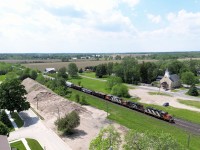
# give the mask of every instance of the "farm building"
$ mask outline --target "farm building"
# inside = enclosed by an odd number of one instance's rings
[[[45,71],[45,73],[56,73],[56,72],[55,68],[46,68]]]
[[[7,136],[0,135],[0,150],[11,150],[9,143],[8,144]]]
[[[160,81],[160,86],[164,89],[171,89],[169,90],[180,87],[181,85],[180,79],[178,75],[176,74],[174,74],[170,75],[170,74],[168,70],[168,68],[165,72],[165,74]]]

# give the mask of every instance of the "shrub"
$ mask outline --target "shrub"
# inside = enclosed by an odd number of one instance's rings
[[[0,135],[8,135],[9,133],[9,129],[5,124],[0,121]]]
[[[113,86],[111,93],[114,95],[121,97],[130,97],[129,92],[128,94],[128,89],[125,85],[121,84],[116,84],[118,85]]]
[[[192,96],[198,96],[199,94],[197,88],[196,89],[195,85],[192,85],[187,93]]]
[[[1,110],[0,121],[6,125],[7,127],[12,128],[13,127],[11,122],[9,118],[8,117],[8,116],[4,110],[2,112]]]
[[[78,126],[80,125],[80,118],[76,111],[72,111],[71,113],[65,115],[65,117],[60,119],[56,120],[55,125],[56,125],[58,130],[63,132],[63,134],[67,134],[72,133],[72,130]]]

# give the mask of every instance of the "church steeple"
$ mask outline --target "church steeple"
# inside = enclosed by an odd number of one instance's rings
[[[166,69],[165,74],[164,76],[168,78],[170,77],[170,73],[169,73],[168,69]]]

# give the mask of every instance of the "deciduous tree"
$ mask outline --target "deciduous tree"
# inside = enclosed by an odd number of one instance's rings
[[[91,141],[90,145],[89,150],[109,150],[111,148],[114,150],[118,150],[121,143],[121,138],[119,132],[116,132],[118,131],[114,128],[115,127],[111,125],[106,128],[102,129],[96,138]]]
[[[24,86],[21,84],[20,80],[16,79],[10,79],[12,80],[7,80],[0,85],[0,109],[6,109],[12,112],[15,110],[17,110],[17,112],[19,112],[24,110],[28,110],[30,107],[30,106],[29,102],[26,101],[26,97],[25,96],[27,93]]]
[[[65,115],[65,117],[57,120],[55,123],[57,126],[58,130],[63,132],[65,134],[71,133],[73,129],[80,125],[80,118],[77,112],[76,111],[72,111],[71,113]]]
[[[78,72],[78,68],[75,63],[70,63],[68,66],[68,72],[71,77],[75,77],[79,75],[77,74]]]

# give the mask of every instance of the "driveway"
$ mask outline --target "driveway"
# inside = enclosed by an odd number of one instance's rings
[[[28,111],[26,111],[20,112],[20,115],[24,121],[24,127],[23,127],[16,131],[10,133],[10,135],[8,139],[10,141],[22,138],[32,138],[37,140],[45,150],[71,150],[71,148],[56,134],[50,129],[46,127],[43,123],[35,114],[30,108]]]

